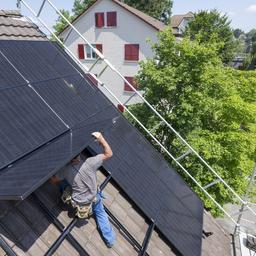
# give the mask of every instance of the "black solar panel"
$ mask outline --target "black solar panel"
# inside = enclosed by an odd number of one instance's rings
[[[57,117],[51,110],[38,96],[31,88],[26,85],[25,86],[2,90],[0,92],[0,121],[1,125],[0,134],[0,169],[6,165],[10,164],[17,159],[64,132],[67,128]]]
[[[26,84],[26,81],[20,76],[12,65],[6,59],[4,55],[3,56],[0,50],[0,93],[2,88],[3,89],[4,89],[18,86]]]
[[[88,146],[96,152],[101,152],[101,148],[93,140],[90,134],[96,130],[102,131],[113,149],[114,156],[104,164],[105,168],[112,173],[114,179],[145,214],[156,222],[156,226],[182,255],[201,255],[201,243],[203,206],[201,201],[174,170],[166,163],[162,157],[117,110],[94,85],[85,80],[73,63],[60,49],[47,42],[30,42],[0,41],[0,50],[34,88],[29,87],[6,59],[0,56],[0,61],[4,66],[0,66],[0,120],[1,124],[0,137],[0,163],[2,167],[0,171],[0,199],[24,199],[71,159],[76,154]],[[2,168],[8,163],[8,167]],[[69,130],[64,123],[70,127]]]
[[[156,223],[157,228],[168,238],[183,255],[200,255],[201,249],[202,222],[203,214],[203,205],[201,201],[193,191],[187,186],[179,175],[167,164],[159,153],[141,136],[137,130],[133,127],[122,117],[115,118],[116,115],[112,114],[112,116],[115,121],[111,126],[104,130],[105,136],[110,143],[114,153],[114,158],[104,165],[107,170],[111,170],[113,178],[132,199],[147,216],[149,219],[153,219]],[[90,147],[95,151],[99,153],[100,149],[95,143],[91,143]]]

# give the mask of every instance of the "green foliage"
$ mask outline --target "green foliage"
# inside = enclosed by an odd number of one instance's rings
[[[247,33],[245,33],[241,30],[236,28],[233,32],[234,34],[236,46],[235,50],[236,54],[234,55],[239,56],[244,56],[243,69],[255,69],[256,67],[256,29],[253,29]]]
[[[67,23],[60,15],[57,20],[55,25],[53,27],[55,31],[56,34],[60,33],[68,24]],[[73,16],[71,16],[70,12],[66,10],[62,9],[60,11],[64,17],[68,19],[71,22],[73,18]]]
[[[168,24],[170,20],[171,14],[171,10],[173,2],[172,0],[163,0],[159,1],[151,0],[146,0],[148,1],[143,0],[137,1],[139,0],[125,0],[124,2],[129,5],[153,17],[162,21],[166,24]]]
[[[234,30],[233,33],[235,38],[238,39],[241,35],[245,35],[244,31],[238,28]]]
[[[77,17],[78,16],[91,5],[96,1],[94,0],[75,0],[73,6],[72,12],[74,13],[74,17]]]
[[[216,9],[209,11],[200,11],[197,13],[195,13],[195,18],[190,22],[185,30],[185,35],[189,37],[191,40],[195,40],[199,43],[216,43],[220,45],[220,46],[217,52],[221,58],[223,62],[227,64],[233,59],[234,55],[235,45],[232,30],[230,26],[230,22],[228,19],[227,15],[221,15]]]
[[[177,43],[171,32],[167,30],[159,34],[159,43],[152,46],[155,53],[155,58],[141,63],[141,70],[137,78],[140,88],[145,92],[144,96],[163,116],[203,157],[238,193],[243,193],[247,184],[247,176],[251,173],[256,154],[256,101],[256,72],[240,71],[223,66],[222,62],[216,53],[220,49],[217,42],[210,45],[184,39],[181,43]],[[187,170],[204,186],[217,178],[205,169],[194,156],[190,154],[182,163]],[[164,144],[167,149],[171,149],[172,154],[177,157],[187,150],[166,126],[161,126],[154,131],[157,138]],[[144,104],[138,104],[130,107],[135,112],[137,117],[150,129],[156,125],[159,121]],[[232,196],[227,193],[221,182],[207,189],[222,205],[232,201]],[[181,173],[184,178],[204,200],[206,207],[211,208],[214,214],[220,213],[213,204],[182,170]],[[167,159],[173,164],[171,160],[165,155]]]

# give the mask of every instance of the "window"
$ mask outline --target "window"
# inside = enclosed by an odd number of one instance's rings
[[[125,47],[125,60],[132,61],[138,61],[139,59],[139,44],[126,44]]]
[[[125,77],[126,80],[137,90],[138,87],[134,78],[135,77]],[[126,91],[132,91],[133,93],[133,90],[125,81],[124,86],[124,91],[128,92]]]
[[[104,19],[104,12],[100,12],[102,13],[95,13],[95,26],[99,28],[103,27],[105,26]]]
[[[97,55],[92,49],[89,45],[85,45],[86,53],[86,59],[96,59],[97,57]],[[93,44],[91,45],[102,53],[102,44]]]
[[[107,12],[107,26],[110,27],[116,27],[117,23],[117,13],[115,12]]]
[[[84,45],[82,44],[78,44],[78,55],[79,59],[84,59],[85,58],[84,51]]]

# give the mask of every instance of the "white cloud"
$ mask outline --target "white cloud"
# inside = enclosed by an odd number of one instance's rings
[[[254,5],[251,5],[246,9],[248,13],[249,12],[256,13],[256,4],[252,4]]]

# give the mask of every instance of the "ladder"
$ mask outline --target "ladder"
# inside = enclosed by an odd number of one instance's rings
[[[33,15],[65,49],[68,54],[79,66],[86,73],[91,75],[100,85],[103,88],[115,99],[117,103],[121,104],[132,119],[138,124],[140,128],[144,130],[154,143],[160,147],[161,151],[171,158],[176,165],[195,183],[216,206],[232,221],[236,228],[241,226],[240,222],[236,217],[221,206],[207,190],[208,189],[218,183],[221,183],[237,202],[243,206],[243,211],[249,211],[256,217],[256,212],[247,201],[237,194],[231,186],[214,170],[184,138],[173,128],[171,124],[167,122],[159,112],[144,98],[142,94],[135,89],[125,78],[105,57],[98,49],[94,48],[92,44],[66,19],[50,0],[42,0],[42,4],[37,12],[34,11],[27,2],[27,0],[17,0],[17,6],[21,6],[22,3]],[[65,20],[72,30],[74,32],[84,41],[98,57],[90,68],[81,63],[75,54],[68,48],[65,45],[45,22],[40,17],[42,11],[46,3],[61,17]],[[159,122],[151,131],[124,105],[128,102],[121,102],[117,96],[110,90],[108,86],[101,81],[100,77],[107,69],[111,71],[120,78],[131,88],[134,93],[131,97],[137,95],[159,120]],[[186,152],[177,157],[176,157],[155,137],[153,133],[160,125],[168,128],[169,132],[173,134],[187,150]],[[206,169],[215,178],[207,184],[200,184],[181,163],[181,160],[186,158],[189,155],[193,155]],[[92,71],[92,70],[100,60],[106,66],[99,73],[97,77]]]

